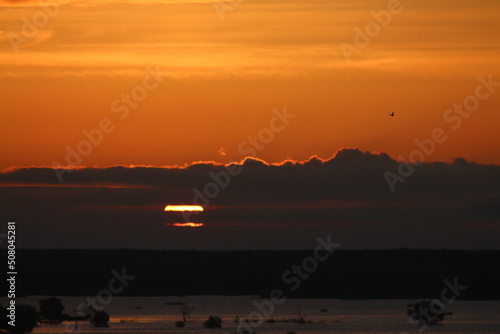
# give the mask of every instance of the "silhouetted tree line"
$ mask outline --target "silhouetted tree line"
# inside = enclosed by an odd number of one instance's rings
[[[301,266],[304,259],[312,255],[312,250],[296,251],[164,251],[142,250],[31,250],[21,249],[17,251],[18,271],[24,273],[17,277],[18,295],[69,295],[90,296],[107,287],[111,270],[126,267],[126,273],[137,276],[119,295],[124,296],[151,296],[215,294],[228,295],[243,295],[247,294],[269,296],[270,291],[277,288],[282,290],[286,297],[303,298],[332,298],[361,299],[396,298],[437,298],[443,288],[443,280],[457,277],[459,282],[468,286],[459,299],[500,299],[500,251],[403,250],[375,250],[352,251],[340,250],[335,252],[313,272],[303,275],[293,292],[291,283],[283,281],[283,273],[291,269],[293,265]],[[297,274],[292,273],[286,278],[290,278]]]

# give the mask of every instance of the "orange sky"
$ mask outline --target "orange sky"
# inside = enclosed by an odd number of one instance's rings
[[[249,136],[257,135],[274,117],[273,109],[286,109],[296,117],[259,152],[258,157],[273,162],[288,158],[303,160],[313,155],[330,158],[341,147],[353,147],[407,158],[416,147],[414,140],[430,138],[433,128],[443,128],[447,138],[426,161],[448,161],[459,156],[481,163],[499,163],[500,85],[455,131],[443,118],[446,110],[475,92],[479,75],[500,82],[500,3],[496,0],[460,1],[401,0],[401,11],[348,62],[339,47],[341,43],[354,44],[356,26],[362,29],[374,19],[369,11],[388,10],[387,1],[297,1],[267,1],[245,0],[220,19],[211,1],[71,1],[58,7],[57,12],[15,51],[10,40],[23,36],[26,22],[44,14],[37,1],[0,1],[0,80],[2,95],[0,103],[0,169],[12,166],[65,164],[67,146],[74,148],[85,138],[81,131],[97,128],[103,119],[109,119],[113,128],[80,164],[89,166],[128,165],[179,165],[201,160],[229,161],[243,158],[238,148]],[[124,120],[112,108],[112,103],[143,83],[148,67],[161,69],[162,80]],[[393,110],[397,115],[392,118],[387,114]],[[226,155],[218,153],[223,147]]]

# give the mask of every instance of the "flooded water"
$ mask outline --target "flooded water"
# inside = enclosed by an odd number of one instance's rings
[[[46,324],[34,329],[33,333],[140,333],[208,333],[213,334],[236,333],[239,327],[253,328],[256,333],[317,333],[436,333],[500,333],[500,301],[459,301],[446,305],[446,310],[455,314],[446,317],[443,323],[425,328],[410,325],[406,312],[406,305],[417,300],[343,300],[321,299],[287,299],[280,305],[272,304],[269,300],[251,296],[187,296],[185,297],[114,297],[104,309],[110,314],[111,320],[108,328],[95,328],[84,322],[79,322],[77,331],[69,324],[50,325]],[[183,318],[178,308],[182,305],[188,305],[194,308],[185,327],[181,328],[175,327],[175,322]],[[78,304],[86,301],[86,297],[61,297],[66,308],[65,312],[70,314]],[[216,315],[222,318],[222,329],[206,329],[203,324],[209,315]],[[38,306],[38,300],[46,297],[35,296],[26,298],[18,298],[16,303],[24,303]],[[240,324],[236,321],[238,315],[240,320],[252,317],[260,322]],[[306,320],[306,324],[286,322],[287,319],[299,319],[301,315]],[[276,323],[267,323],[260,320],[274,319]],[[2,305],[6,305],[5,297],[1,298]]]

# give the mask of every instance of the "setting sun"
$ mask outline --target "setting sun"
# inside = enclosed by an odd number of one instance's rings
[[[169,223],[165,224],[168,226],[183,227],[201,227],[205,225],[202,223],[198,223],[188,222],[186,223]]]
[[[167,205],[164,210],[165,211],[181,212],[190,211],[204,211],[203,207],[202,207],[198,205]]]

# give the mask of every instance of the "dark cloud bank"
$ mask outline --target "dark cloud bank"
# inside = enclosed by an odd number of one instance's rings
[[[69,172],[47,168],[20,168],[0,174],[2,221],[15,220],[18,226],[18,247],[33,248],[139,248],[166,249],[288,249],[313,247],[317,236],[329,235],[344,248],[443,248],[498,249],[500,244],[500,166],[475,164],[459,158],[452,163],[424,163],[417,167],[401,164],[385,154],[374,154],[354,149],[342,149],[332,159],[324,160],[314,157],[305,162],[286,162],[272,166],[257,159],[248,158],[243,163],[226,166],[209,163],[197,163],[184,168],[134,167],[84,168]],[[186,216],[162,212],[165,204],[202,204],[207,210],[199,215]],[[165,223],[185,220],[205,223],[204,227],[195,229],[168,227]]]

